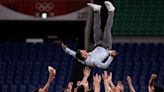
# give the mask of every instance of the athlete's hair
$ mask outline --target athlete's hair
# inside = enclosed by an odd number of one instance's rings
[[[84,92],[85,90],[84,86],[82,85],[81,85],[77,88],[77,92]]]
[[[85,60],[82,56],[80,50],[81,49],[77,50],[75,57],[78,59],[85,61],[83,60]]]

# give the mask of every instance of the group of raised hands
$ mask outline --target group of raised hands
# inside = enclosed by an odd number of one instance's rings
[[[95,92],[100,92],[100,86],[101,88],[100,83],[102,78],[103,79],[105,90],[105,92],[123,92],[124,89],[121,81],[118,82],[116,86],[113,84],[112,79],[112,74],[110,71],[109,76],[107,72],[108,71],[103,71],[105,72],[101,75],[98,75],[96,72],[96,75],[93,75],[93,90],[91,91],[89,88],[88,78],[90,75],[91,69],[89,67],[85,67],[83,70],[83,76],[84,74],[82,81],[78,81],[74,90],[75,91],[71,91],[73,90],[72,87],[73,89],[72,85],[73,87],[73,82],[69,82],[68,85],[68,87],[63,91],[66,92],[80,92],[82,91],[78,91],[78,88],[79,90],[82,85],[84,87],[84,91],[82,92],[90,92],[94,91]],[[131,81],[129,81],[130,80],[132,79],[129,79],[128,81],[130,85],[131,84],[132,85]],[[134,90],[133,92],[135,92]]]
[[[93,90],[91,91],[89,88],[89,84],[87,80],[90,75],[91,69],[89,67],[85,67],[83,70],[83,76],[84,74],[82,81],[78,81],[74,90],[73,89],[73,82],[69,82],[68,86],[69,87],[65,89],[64,92],[80,92],[82,91],[78,91],[79,87],[83,86],[84,87],[84,91],[83,92],[100,92],[101,86],[101,80],[103,80],[103,81],[105,92],[124,92],[124,87],[121,81],[118,81],[116,85],[115,86],[112,80],[112,73],[111,71],[108,75],[107,71],[104,71],[104,73],[100,75],[96,73],[97,74],[93,75]],[[155,88],[154,87],[155,81],[157,77],[157,75],[153,74],[152,74],[150,78],[148,88],[149,92],[155,92]],[[130,92],[136,92],[132,84],[132,80],[130,76],[127,76],[127,82]]]
[[[115,84],[112,82],[112,73],[111,71],[108,75],[107,71],[104,71],[103,75],[102,73],[102,77],[104,85],[105,92],[124,92],[124,87],[121,81],[119,81],[118,80],[117,85],[113,85]],[[100,85],[101,79],[101,75],[95,74],[97,75],[93,76],[93,82],[94,88],[94,92],[100,92]],[[149,81],[148,86],[148,91],[151,92],[155,92],[155,80],[157,79],[157,75],[156,74],[152,74]],[[130,92],[136,92],[132,84],[132,80],[130,76],[127,76],[127,82]]]
[[[81,81],[77,81],[76,87],[75,87],[73,91],[73,82],[69,82],[67,88],[63,91],[66,92],[100,92],[101,86],[101,80],[103,80],[103,81],[105,92],[124,92],[124,87],[121,81],[118,81],[116,85],[115,86],[112,80],[112,73],[111,71],[108,75],[107,71],[104,71],[104,73],[100,75],[96,73],[97,74],[93,75],[93,87],[92,91],[89,87],[88,77],[90,76],[91,70],[89,67],[85,67],[83,70],[83,75],[84,75],[82,80]],[[37,91],[36,90],[32,92],[49,92],[48,91],[50,86],[55,77],[56,73],[56,69],[52,68],[54,67],[48,66],[49,76],[47,83],[41,88],[37,89]],[[150,78],[148,88],[149,92],[155,92],[155,86],[154,88],[156,77],[157,79],[157,75],[153,74],[152,74]],[[132,84],[132,80],[130,76],[127,76],[127,82],[130,92],[136,92]]]
[[[120,81],[117,82],[117,86],[116,84],[115,86],[112,80],[112,73],[111,71],[108,75],[107,71],[103,71],[105,72],[101,75],[95,74],[97,75],[93,76],[93,80],[94,92],[100,92],[100,83],[102,78],[103,80],[105,92],[124,92],[124,88],[122,82]],[[130,80],[132,79],[128,76],[129,79],[127,80],[129,84],[132,84]],[[134,90],[133,92],[135,92]]]
[[[73,87],[71,86],[73,86],[73,82],[69,82],[68,85],[68,87],[63,91],[66,92],[81,92],[81,91],[85,92],[89,92],[90,91],[89,86],[88,77],[90,76],[91,70],[89,67],[85,67],[83,70],[83,75],[84,75],[82,80],[81,81],[77,81],[76,86],[73,91]]]

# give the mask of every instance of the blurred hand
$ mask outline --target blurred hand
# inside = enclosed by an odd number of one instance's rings
[[[127,76],[127,81],[128,85],[131,85],[132,83],[131,77],[129,76]]]
[[[56,69],[52,68],[54,67],[48,66],[48,70],[50,74],[55,75],[56,75]]]
[[[85,67],[83,70],[83,73],[85,77],[89,77],[91,70],[89,67]]]
[[[68,89],[72,90],[73,82],[69,82],[68,85]]]
[[[49,76],[49,80],[52,81],[54,80],[56,73],[56,69],[52,68],[54,67],[48,66],[48,70],[50,74]]]
[[[157,75],[156,74],[152,74],[150,80],[149,81],[149,85],[154,85],[155,79],[156,81]]]
[[[102,79],[104,80],[104,84],[105,92],[111,92],[111,88],[109,83],[108,80],[108,75],[107,71],[104,71],[104,74],[102,74]]]
[[[67,44],[66,46],[62,41],[61,46],[64,50],[65,49],[67,48]]]
[[[108,82],[111,82],[112,80],[112,72],[110,72],[108,76]]]
[[[149,82],[148,88],[149,92],[154,92],[155,90],[155,86],[154,88],[156,77],[157,79],[157,75],[156,74],[152,74],[150,79]]]
[[[94,75],[93,78],[93,84],[96,85],[100,85],[101,80],[101,76],[96,73],[95,77]]]
[[[118,54],[118,51],[117,53],[114,49],[111,53],[111,56],[114,57]]]
[[[108,75],[107,71],[104,71],[104,74],[102,74],[102,79],[105,81],[103,82],[108,82]]]
[[[116,89],[120,90],[119,91],[119,92],[123,92],[124,88],[121,81],[118,81],[117,84]]]
[[[136,92],[132,84],[132,80],[130,76],[127,76],[127,83],[130,90],[130,92]]]
[[[76,86],[80,86],[81,85],[81,81],[77,81],[77,82]]]

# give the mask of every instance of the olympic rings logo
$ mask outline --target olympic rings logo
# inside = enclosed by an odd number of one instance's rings
[[[51,11],[54,7],[54,4],[53,3],[49,3],[43,2],[44,3],[37,2],[35,5],[36,9],[40,12],[47,12]]]

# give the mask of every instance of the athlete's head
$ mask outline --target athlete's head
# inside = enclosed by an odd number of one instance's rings
[[[76,58],[77,58],[84,61],[85,60],[87,59],[88,55],[87,51],[85,50],[78,50],[76,53]]]
[[[116,87],[117,90],[120,90],[120,92],[124,92],[123,89],[124,91],[124,87],[121,81],[118,81]]]
[[[82,85],[81,85],[77,87],[77,92],[84,92],[85,91],[85,87]]]

